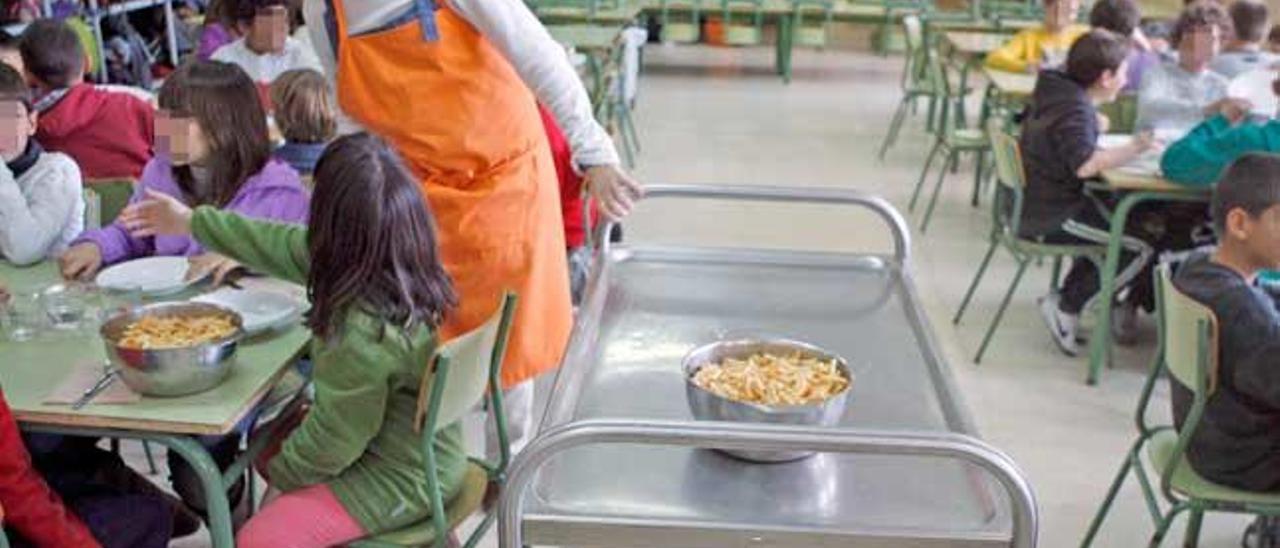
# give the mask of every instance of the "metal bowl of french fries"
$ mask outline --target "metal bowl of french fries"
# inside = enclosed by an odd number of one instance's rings
[[[839,356],[812,345],[782,338],[751,338],[716,342],[695,349],[684,358],[682,366],[686,381],[686,394],[692,414],[698,420],[819,426],[835,426],[842,418],[854,376],[847,362]],[[750,461],[771,463],[792,461],[812,456],[811,451],[779,451],[723,450],[727,454]]]
[[[211,304],[178,302],[146,305],[119,312],[101,325],[100,332],[109,360],[125,383],[133,390],[143,395],[169,397],[188,395],[212,389],[227,377],[239,342],[244,336],[241,316],[230,309]]]

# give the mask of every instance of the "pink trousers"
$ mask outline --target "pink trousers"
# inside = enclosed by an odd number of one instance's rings
[[[244,525],[237,535],[236,543],[239,548],[324,548],[341,545],[366,536],[361,526],[349,515],[328,486],[321,484],[286,493],[268,503]]]

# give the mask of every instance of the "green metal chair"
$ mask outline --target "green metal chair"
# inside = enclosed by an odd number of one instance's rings
[[[482,326],[442,345],[435,356],[432,371],[425,375],[419,394],[417,423],[421,426],[422,442],[432,507],[438,509],[431,517],[402,529],[363,539],[350,545],[359,548],[415,546],[431,546],[442,548],[448,544],[451,531],[482,507],[485,493],[490,484],[502,485],[511,458],[499,376],[506,347],[508,333],[517,303],[516,295],[509,293],[503,299],[498,311]],[[499,462],[493,463],[475,458],[471,458],[461,490],[446,504],[443,500],[436,469],[434,438],[438,426],[452,424],[466,415],[487,396],[488,408],[495,417],[501,450]],[[485,517],[465,543],[468,548],[475,546],[492,525],[495,515],[487,511]]]
[[[828,45],[830,38],[830,30],[834,16],[834,3],[830,0],[794,0],[793,4],[794,20],[793,25],[794,43],[799,46],[823,49]]]
[[[1220,512],[1280,516],[1280,495],[1239,490],[1214,483],[1197,474],[1185,457],[1191,439],[1203,416],[1207,402],[1217,388],[1218,356],[1218,320],[1212,311],[1176,288],[1172,282],[1168,265],[1161,265],[1157,272],[1157,301],[1160,345],[1139,400],[1135,420],[1139,435],[1126,457],[1082,543],[1082,547],[1091,546],[1108,511],[1131,469],[1138,479],[1147,507],[1156,528],[1149,545],[1158,547],[1179,513],[1189,513],[1185,546],[1196,546],[1204,512]],[[1147,418],[1147,410],[1155,384],[1160,378],[1168,376],[1169,380],[1191,391],[1195,398],[1180,430],[1174,425],[1152,425]],[[1154,473],[1159,475],[1159,492],[1141,461],[1144,451]],[[1162,513],[1159,498],[1163,499],[1170,509]]]
[[[949,74],[950,66],[938,55],[930,55],[926,64],[939,93],[937,97],[941,105],[941,109],[935,143],[927,158],[912,195],[908,209],[914,211],[935,157],[943,154],[944,160],[938,172],[929,203],[921,223],[921,234],[926,232],[937,202],[941,187],[948,169],[956,164],[961,153],[972,153],[976,155],[972,200],[976,206],[984,170],[986,153],[990,147],[986,132],[981,128],[956,128],[960,105],[965,99],[965,93],[952,85]]]
[[[99,222],[103,225],[109,224],[114,221],[119,214],[127,205],[134,192],[135,180],[128,178],[116,178],[114,179],[91,179],[85,181],[85,187],[97,194],[99,207]]]
[[[683,1],[661,0],[660,5],[661,39],[662,43],[696,43],[700,41],[700,28],[701,0],[689,0]],[[676,12],[683,13],[687,11],[687,16],[682,16]]]
[[[1119,97],[1114,101],[1098,106],[1099,112],[1107,116],[1110,121],[1109,133],[1131,134],[1135,132],[1137,109],[1137,99],[1136,94],[1127,94]]]
[[[895,144],[909,108],[913,109],[920,98],[928,98],[927,126],[932,127],[934,123],[936,105],[939,94],[935,81],[930,77],[931,71],[927,70],[929,53],[924,40],[923,23],[920,15],[910,14],[902,18],[905,40],[904,67],[900,79],[900,86],[902,90],[902,96],[896,109],[889,128],[879,152],[879,159],[883,160],[889,148]]]
[[[1105,256],[1105,247],[1100,245],[1071,245],[1049,244],[1018,237],[1026,182],[1018,141],[1006,131],[1001,120],[993,119],[987,123],[996,174],[997,191],[992,203],[992,229],[989,246],[953,320],[953,324],[959,324],[998,247],[1006,248],[1018,263],[1017,271],[996,312],[974,359],[975,363],[980,362],[1028,266],[1034,261],[1044,258],[1056,259],[1051,289],[1056,282],[1059,262],[1062,257],[1089,257],[1099,264]]]
[[[753,46],[763,43],[764,7],[764,0],[721,0],[724,41],[726,45],[737,46]],[[734,17],[735,6],[743,6],[747,7],[746,22],[740,21],[741,17]]]

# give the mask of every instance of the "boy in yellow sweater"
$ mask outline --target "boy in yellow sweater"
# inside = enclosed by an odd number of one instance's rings
[[[1000,48],[989,53],[985,60],[985,65],[992,69],[1013,72],[1026,72],[1035,73],[1043,66],[1059,66],[1065,62],[1066,53],[1077,38],[1089,30],[1087,26],[1075,23],[1080,7],[1080,0],[1044,0],[1045,12],[1043,26],[1026,29],[1016,34]]]

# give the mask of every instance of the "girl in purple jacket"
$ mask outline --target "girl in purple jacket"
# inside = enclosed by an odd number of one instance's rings
[[[254,84],[238,66],[205,60],[186,65],[168,77],[159,94],[160,113],[156,118],[156,156],[146,165],[131,202],[139,201],[148,189],[171,195],[191,206],[211,205],[249,217],[305,224],[310,198],[294,169],[272,158],[265,113]],[[81,234],[60,259],[61,274],[70,280],[92,277],[104,266],[147,256],[191,256],[191,277],[196,278],[212,273],[216,283],[240,265],[225,257],[206,251],[188,236],[133,237],[119,222]]]

